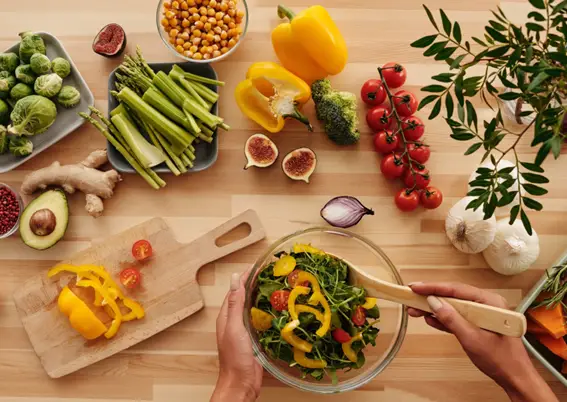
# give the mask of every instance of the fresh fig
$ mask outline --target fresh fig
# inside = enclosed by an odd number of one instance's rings
[[[282,162],[282,168],[285,174],[290,178],[294,180],[301,180],[309,183],[309,179],[316,167],[317,161],[316,155],[310,148],[299,148],[288,153],[284,158]]]
[[[122,53],[126,46],[126,35],[124,30],[119,24],[111,23],[102,28],[95,38],[92,47],[94,52],[105,57],[113,57]]]
[[[245,155],[247,159],[247,163],[244,169],[247,169],[253,166],[263,168],[271,166],[275,162],[278,157],[279,153],[278,149],[272,140],[271,140],[266,136],[262,134],[253,134],[247,141],[245,147]]]

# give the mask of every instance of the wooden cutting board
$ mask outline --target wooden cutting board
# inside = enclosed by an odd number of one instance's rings
[[[63,263],[74,265],[88,264],[103,265],[116,280],[120,271],[126,267],[136,265],[131,253],[133,242],[142,239],[149,240],[154,250],[154,256],[149,260],[137,266],[142,271],[143,281],[139,288],[125,293],[142,304],[146,312],[145,319],[123,323],[117,335],[109,341],[103,337],[89,342],[72,329],[66,316],[60,313],[57,306],[58,294],[65,285],[77,277],[71,274],[61,274],[51,279],[44,273],[28,280],[14,294],[14,299],[24,327],[34,348],[47,374],[53,378],[61,377],[115,354],[152,336],[200,310],[204,305],[196,278],[197,272],[202,266],[259,241],[265,237],[265,232],[255,211],[248,210],[201,237],[188,244],[182,244],[176,241],[173,232],[163,219],[156,218],[134,227],[76,255]],[[246,237],[223,246],[216,246],[216,240],[242,224],[249,224],[251,233]]]

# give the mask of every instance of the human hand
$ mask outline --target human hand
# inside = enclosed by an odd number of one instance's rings
[[[251,341],[244,326],[243,319],[245,296],[244,284],[248,276],[249,272],[242,275],[236,273],[232,274],[230,290],[226,296],[218,316],[216,324],[217,332],[217,341],[220,365],[219,376],[211,402],[251,402],[256,400],[259,394],[262,381],[263,369],[254,357]]]
[[[413,317],[424,317],[427,324],[432,327],[442,331],[454,334],[471,361],[485,374],[497,382],[508,394],[512,401],[535,402],[554,402],[558,401],[549,387],[537,372],[530,359],[520,338],[507,337],[481,329],[470,323],[464,318],[449,304],[434,296],[448,297],[466,300],[502,308],[508,308],[506,300],[502,296],[464,284],[454,283],[414,283],[409,285],[414,292],[427,297],[427,300],[434,314],[430,314],[420,310],[408,308],[408,314]]]

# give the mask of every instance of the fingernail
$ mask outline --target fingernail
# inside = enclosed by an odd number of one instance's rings
[[[240,274],[238,273],[233,273],[231,277],[231,281],[230,288],[231,291],[235,291],[235,290],[239,289],[240,285]]]
[[[420,285],[424,282],[412,282],[407,285],[410,287],[417,285]]]
[[[434,296],[428,296],[427,299],[427,301],[433,312],[436,312],[440,310],[443,306],[441,300]]]

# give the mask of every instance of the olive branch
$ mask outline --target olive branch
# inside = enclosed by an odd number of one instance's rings
[[[476,178],[469,183],[471,190],[468,195],[475,198],[466,207],[476,209],[482,207],[485,219],[491,218],[497,208],[515,203],[510,212],[510,225],[519,217],[528,233],[533,233],[526,209],[540,211],[544,206],[532,197],[545,195],[548,191],[540,185],[550,182],[543,174],[542,163],[551,152],[557,160],[566,135],[562,130],[566,109],[562,104],[567,94],[567,0],[529,0],[534,10],[528,13],[529,22],[522,26],[515,25],[506,16],[500,7],[491,12],[494,18],[488,21],[483,38],[471,37],[475,44],[463,39],[461,28],[457,21],[452,22],[443,10],[439,10],[441,25],[437,22],[430,10],[424,5],[425,12],[437,33],[420,38],[410,45],[416,48],[426,48],[423,55],[448,64],[450,71],[431,77],[438,83],[424,87],[423,91],[432,93],[420,101],[419,110],[433,103],[429,119],[437,117],[444,105],[446,113],[445,119],[451,130],[453,139],[460,141],[473,141],[464,155],[483,150],[482,162],[490,160],[494,168],[478,167]],[[510,127],[503,118],[502,101],[517,101],[517,119],[530,118],[531,122],[518,131]],[[539,147],[534,161],[520,161],[516,148],[522,138],[533,133],[531,147]],[[495,113],[495,117],[480,124],[474,105],[469,99],[478,95]],[[484,66],[484,74],[472,75],[469,68],[477,65]],[[507,156],[514,162],[514,166],[501,168],[498,164]],[[522,111],[521,104],[528,104],[534,109]],[[503,148],[503,139],[507,140],[512,144]],[[496,87],[506,88],[504,93]]]

